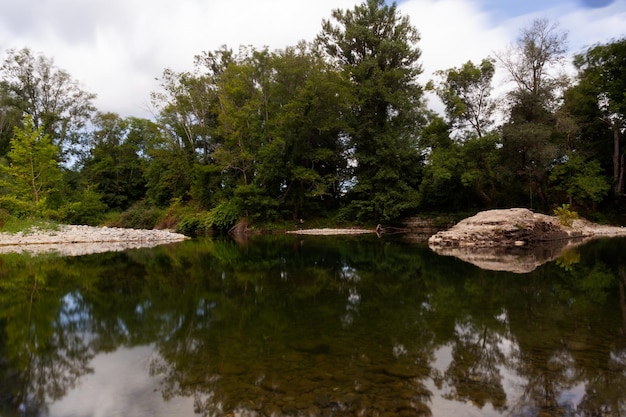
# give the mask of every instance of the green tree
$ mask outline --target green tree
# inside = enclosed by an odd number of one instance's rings
[[[270,92],[272,119],[270,135],[273,139],[259,150],[259,181],[267,186],[269,194],[277,199],[285,209],[290,211],[294,221],[303,217],[318,216],[328,209],[336,208],[341,195],[340,191],[345,180],[347,162],[342,138],[346,129],[344,115],[348,110],[349,94],[348,85],[342,73],[332,70],[323,59],[309,50],[309,45],[303,42],[298,45],[273,54],[272,63],[275,72]]]
[[[19,109],[2,104],[0,104],[0,158],[6,155],[10,149],[10,141],[14,134],[14,128],[21,125],[22,117],[22,113]],[[0,103],[6,103],[8,100],[6,96],[7,92],[0,88]]]
[[[605,44],[593,46],[584,53],[575,56],[574,63],[578,71],[579,84],[575,87],[586,101],[578,100],[578,103],[587,104],[577,114],[586,116],[583,123],[589,124],[601,120],[608,129],[601,131],[599,141],[604,145],[602,148],[603,154],[608,154],[605,149],[612,149],[613,190],[617,194],[623,194],[626,168],[623,146],[623,130],[626,125],[626,98],[624,94],[626,90],[626,38]]]
[[[389,6],[382,0],[368,0],[350,10],[333,10],[331,20],[324,20],[317,42],[330,60],[345,72],[352,85],[352,110],[348,116],[350,128],[348,140],[353,153],[350,157],[355,163],[354,174],[354,185],[350,191],[351,204],[349,210],[356,218],[365,220],[386,221],[398,218],[415,207],[418,201],[416,189],[419,183],[421,160],[417,141],[419,128],[423,121],[423,91],[416,78],[422,71],[418,61],[422,53],[416,44],[419,40],[419,33],[410,23],[408,17],[400,15],[395,4]]]
[[[47,197],[58,188],[62,179],[62,172],[58,164],[59,151],[57,146],[53,144],[49,136],[43,133],[43,127],[35,128],[31,116],[25,116],[23,122],[24,128],[15,128],[15,134],[11,142],[11,149],[8,154],[9,166],[2,166],[2,171],[6,175],[1,184],[10,193],[2,198],[5,204],[11,201],[24,204],[28,207],[30,212],[45,208]]]
[[[82,173],[86,182],[94,186],[96,192],[100,194],[102,202],[106,204],[109,209],[124,210],[144,197],[145,191],[145,181],[144,177],[145,161],[139,156],[144,140],[141,134],[137,132],[138,121],[131,119],[122,119],[119,115],[112,113],[98,113],[94,119],[95,130],[93,131],[92,145],[89,155],[83,163]]]
[[[268,87],[269,79],[269,53],[266,49],[259,51],[252,48],[242,48],[235,61],[225,68],[218,81],[218,91],[220,108],[218,117],[219,123],[219,133],[223,140],[221,145],[214,155],[217,162],[223,169],[231,174],[236,183],[246,186],[253,182],[255,171],[256,155],[262,143],[268,143],[269,119]]]
[[[444,104],[446,116],[455,129],[465,130],[467,126],[471,128],[477,137],[482,137],[494,122],[495,102],[490,97],[492,86],[492,81],[495,71],[494,59],[486,58],[478,66],[469,61],[459,68],[453,68],[435,73],[441,78],[440,84],[434,89]]]
[[[53,144],[57,145],[62,152],[66,150],[80,141],[90,118],[95,109],[92,103],[96,95],[82,89],[78,82],[72,79],[69,73],[55,66],[53,60],[42,55],[35,56],[30,49],[24,48],[18,51],[12,49],[8,51],[7,57],[0,69],[0,108],[11,110],[30,115],[35,128],[41,128],[43,133],[49,136]]]
[[[502,167],[508,173],[506,180],[513,198],[509,203],[518,204],[528,200],[526,196],[530,196],[530,205],[533,206],[533,195],[538,195],[540,201],[544,206],[548,203],[547,180],[551,165],[563,155],[564,150],[556,131],[556,120],[555,115],[563,89],[567,85],[567,81],[559,71],[564,60],[567,49],[567,33],[558,29],[558,25],[545,19],[536,19],[529,26],[522,29],[517,42],[506,51],[497,55],[498,60],[508,73],[515,87],[508,95],[510,110],[508,118],[502,128],[502,155],[506,165]]]
[[[577,153],[569,153],[566,162],[556,165],[550,175],[550,180],[554,183],[557,190],[564,192],[568,199],[570,205],[576,203],[581,206],[585,206],[587,202],[594,205],[602,200],[610,190],[610,185],[602,174],[602,169],[600,163],[595,160],[586,160]]]
[[[144,175],[146,191],[146,196],[151,203],[160,206],[166,206],[174,199],[183,199],[188,200],[193,176],[193,166],[189,160],[189,154],[178,138],[168,134],[157,124],[151,121],[138,119],[133,123],[131,134],[139,136],[144,140],[144,148],[139,152],[146,160],[146,165]]]

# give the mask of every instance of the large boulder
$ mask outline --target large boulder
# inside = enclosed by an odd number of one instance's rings
[[[579,227],[567,227],[562,225],[556,217],[535,213],[525,208],[513,208],[484,211],[461,221],[448,230],[439,232],[429,238],[429,245],[437,247],[496,247],[523,246],[533,242],[550,241],[588,236],[589,231]]]
[[[577,246],[591,239],[599,237],[626,236],[626,228],[594,224],[582,219],[574,220],[571,226],[563,226],[556,217],[535,213],[527,209],[515,208],[509,209],[485,211],[461,221],[448,230],[439,232],[429,238],[428,242],[431,249],[440,255],[453,256],[484,269],[522,273],[530,272],[540,265],[561,257],[565,251],[572,250]]]

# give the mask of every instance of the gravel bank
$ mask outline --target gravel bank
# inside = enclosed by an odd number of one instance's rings
[[[66,225],[59,227],[59,230],[50,230],[27,232],[19,232],[14,234],[0,233],[0,253],[17,252],[29,252],[33,253],[56,252],[62,255],[82,255],[92,253],[123,250],[131,248],[150,247],[166,243],[179,242],[188,238],[184,235],[163,230],[148,230]]]
[[[287,234],[313,235],[346,235],[361,234],[376,233],[376,230],[372,229],[364,229],[348,228],[342,229],[324,228],[319,229],[303,229],[287,231]]]

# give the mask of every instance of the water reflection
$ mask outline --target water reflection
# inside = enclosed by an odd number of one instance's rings
[[[453,256],[484,269],[496,271],[505,271],[523,274],[530,273],[543,264],[557,260],[569,264],[576,261],[575,255],[578,254],[577,247],[589,242],[596,238],[579,238],[577,239],[565,239],[543,242],[537,242],[527,246],[517,247],[442,247],[434,246],[430,249],[443,256]]]
[[[3,255],[0,259],[0,415],[67,416],[69,410],[88,410],[98,394],[114,398],[106,410],[125,415],[188,414],[191,409],[199,415],[302,416],[433,416],[457,414],[548,416],[623,415],[626,411],[626,298],[626,267],[621,258],[626,240],[601,240],[579,248],[565,260],[549,263],[526,275],[485,271],[451,258],[436,255],[424,246],[408,245],[398,241],[365,237],[315,237],[273,236],[244,242],[200,240],[154,248],[70,258]]]

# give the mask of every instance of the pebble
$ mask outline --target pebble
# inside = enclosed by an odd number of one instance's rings
[[[10,233],[0,233],[0,252],[4,253],[11,252],[30,252],[34,253],[49,252],[55,252],[65,255],[79,255],[132,248],[154,246],[158,244],[182,241],[189,238],[185,235],[165,230],[132,229],[103,227],[96,227],[80,225],[65,225],[56,230],[50,230]]]

